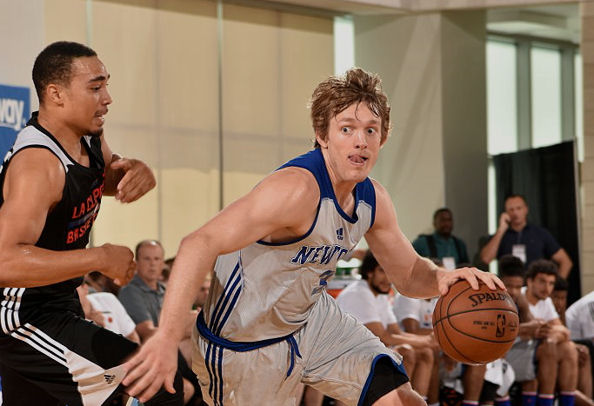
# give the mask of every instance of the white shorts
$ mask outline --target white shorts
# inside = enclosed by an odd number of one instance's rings
[[[250,405],[298,405],[299,383],[304,383],[335,399],[341,400],[348,405],[356,405],[365,394],[374,362],[387,355],[404,375],[402,357],[384,346],[379,339],[353,317],[341,311],[332,297],[324,293],[314,306],[307,323],[293,335],[301,357],[293,356],[294,367],[287,377],[291,364],[291,347],[286,340],[250,351],[240,352],[222,348],[205,339],[194,329],[193,369],[199,379],[204,400],[211,405],[239,406]]]

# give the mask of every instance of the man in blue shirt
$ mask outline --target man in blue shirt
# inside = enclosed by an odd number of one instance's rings
[[[453,216],[451,210],[447,208],[440,208],[434,212],[433,219],[434,233],[427,235],[420,235],[413,242],[413,246],[419,255],[436,260],[445,267],[452,269],[462,264],[469,263],[468,256],[465,243],[459,238],[452,235],[453,225]]]
[[[511,195],[505,199],[505,210],[500,216],[498,229],[481,251],[479,256],[487,264],[493,260],[507,254],[511,254],[521,259],[527,267],[536,259],[549,259],[555,262],[558,266],[559,275],[566,280],[573,264],[566,251],[562,248],[549,231],[541,227],[527,223],[528,207],[524,197],[520,195]]]

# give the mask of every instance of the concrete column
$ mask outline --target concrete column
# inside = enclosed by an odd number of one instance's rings
[[[355,17],[355,63],[362,68],[379,73],[383,80],[383,86],[392,104],[393,133],[380,155],[378,163],[372,174],[386,187],[393,199],[398,213],[400,226],[409,239],[414,239],[419,233],[431,231],[432,212],[445,204],[453,210],[455,218],[455,233],[466,241],[471,255],[476,251],[478,237],[487,233],[486,99],[485,58],[485,15],[483,11],[457,11],[441,13],[429,13],[403,16]]]
[[[581,5],[581,50],[583,65],[583,97],[584,121],[583,125],[584,131],[584,161],[581,167],[581,180],[583,196],[583,209],[581,214],[582,236],[581,246],[582,258],[581,270],[582,278],[582,293],[586,294],[594,289],[594,3],[584,1]]]

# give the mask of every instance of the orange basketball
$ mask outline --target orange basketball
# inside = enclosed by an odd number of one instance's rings
[[[435,336],[442,350],[449,356],[458,361],[469,364],[484,364],[502,357],[511,347],[519,331],[519,319],[516,305],[511,297],[507,292],[500,289],[492,290],[481,282],[479,290],[473,290],[467,280],[460,280],[451,286],[447,294],[439,298],[433,313],[433,326]]]

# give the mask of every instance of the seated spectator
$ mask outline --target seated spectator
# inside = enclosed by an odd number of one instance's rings
[[[593,342],[590,340],[585,340],[586,344],[581,343],[580,340],[575,340],[572,333],[571,338],[576,344],[576,348],[578,352],[578,379],[576,395],[576,405],[594,405],[592,398],[592,390],[593,386],[592,377],[592,365],[590,349],[588,345]],[[568,289],[568,284],[566,280],[558,277],[551,297],[556,310],[563,324],[566,325],[566,313]],[[591,318],[591,314],[585,314],[586,318]]]
[[[205,279],[196,297],[194,304],[194,308],[198,311],[204,306],[208,297],[210,289],[211,284],[212,274],[209,274]]]
[[[567,326],[570,330],[572,339],[581,340],[594,340],[594,291],[592,291],[571,305],[565,313]]]
[[[544,322],[535,332],[535,337],[541,340],[536,349],[536,358],[538,363],[537,378],[537,385],[532,386],[532,391],[538,390],[538,405],[552,406],[556,387],[560,390],[559,405],[564,406],[573,405],[575,400],[575,391],[577,386],[578,356],[575,344],[571,341],[569,331],[562,323],[550,297],[558,276],[557,265],[552,261],[541,259],[533,262],[529,267],[526,278],[527,287],[522,288],[522,292],[529,304],[530,313],[536,318]]]
[[[413,246],[419,255],[441,262],[445,268],[452,269],[459,267],[463,263],[469,263],[466,245],[464,241],[452,234],[453,228],[453,216],[451,210],[447,208],[441,208],[436,210],[433,216],[433,221],[434,233],[426,235],[421,235],[412,242]]]
[[[128,285],[124,286],[119,293],[119,298],[136,325],[136,329],[143,343],[158,330],[159,318],[165,293],[165,285],[159,281],[164,265],[164,251],[160,242],[155,240],[144,240],[137,244],[135,252],[137,267],[136,274]],[[192,328],[195,321],[196,311],[189,315],[180,315],[180,317],[186,317],[187,321],[185,330],[186,338],[180,343],[179,362],[179,370],[183,378],[184,396],[184,404],[193,405],[202,395],[195,375],[187,364],[191,362],[191,344],[190,339]]]
[[[433,348],[437,347],[433,336],[422,336],[401,332],[388,300],[391,284],[382,268],[377,262],[372,253],[368,251],[359,270],[363,280],[352,283],[338,295],[337,302],[342,310],[354,316],[387,346],[393,348],[403,356],[403,363],[411,381],[413,388],[426,399],[433,361]]]
[[[119,294],[120,286],[116,284],[113,280],[100,273],[100,272],[95,271],[88,273],[85,277],[85,282],[89,287],[89,293],[102,292],[108,292],[116,296]]]
[[[89,284],[86,282],[88,278],[85,275],[85,282],[77,288],[77,290],[86,319],[92,321],[101,326],[125,337],[134,342],[140,344],[140,339],[135,329],[136,325],[130,317],[117,297],[111,293],[107,292],[99,292],[91,293],[89,290]]]

